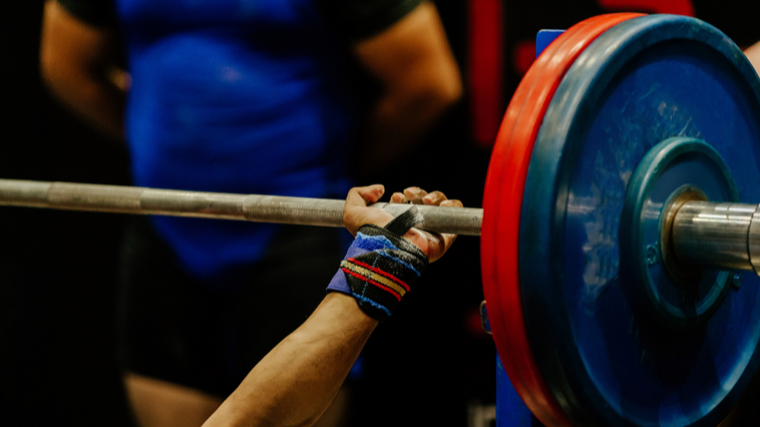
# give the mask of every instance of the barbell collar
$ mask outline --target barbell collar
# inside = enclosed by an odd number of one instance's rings
[[[344,200],[260,195],[250,195],[158,189],[139,187],[14,180],[0,180],[0,205],[133,214],[193,217],[332,227],[343,227],[343,214]],[[437,232],[479,236],[482,220],[482,208],[458,208],[417,205],[425,220],[417,228]],[[397,217],[409,207],[404,204],[377,203],[371,206],[384,210]]]

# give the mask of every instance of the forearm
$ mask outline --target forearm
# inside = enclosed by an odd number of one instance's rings
[[[760,74],[760,42],[758,42],[746,49],[744,52],[747,57],[757,73]]]
[[[103,75],[93,75],[86,79],[65,80],[61,79],[45,79],[52,93],[67,107],[97,129],[109,137],[118,140],[124,140],[124,118],[125,92],[118,87],[104,71]],[[112,73],[119,73],[115,69]]]
[[[338,293],[330,293],[305,323],[274,348],[269,354],[256,365],[241,384],[204,425],[205,427],[220,426],[301,426],[313,424],[326,409],[335,396],[368,338],[378,323],[360,310],[353,297]]]
[[[49,0],[45,5],[41,42],[40,61],[42,78],[55,96],[74,112],[108,135],[119,140],[123,139],[125,95],[128,83],[128,74],[113,66],[114,36],[113,31],[91,26],[80,21],[69,13],[55,1]]]
[[[423,3],[400,21],[385,31],[354,46],[354,52],[359,60],[378,81],[381,87],[381,96],[365,122],[362,145],[359,154],[362,167],[361,173],[371,173],[408,154],[424,132],[438,119],[445,110],[461,98],[463,90],[459,70],[448,43],[435,6],[431,3]]]

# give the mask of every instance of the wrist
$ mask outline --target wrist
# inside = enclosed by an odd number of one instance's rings
[[[353,325],[360,329],[365,330],[368,328],[374,329],[379,323],[379,321],[366,314],[356,303],[354,297],[345,293],[339,292],[329,292],[325,297],[323,301],[326,307],[329,307],[331,312],[337,313],[341,317],[340,322]]]
[[[338,271],[328,287],[327,291],[336,291],[352,296],[360,309],[369,316],[380,321],[390,316],[394,308],[409,291],[428,264],[428,259],[420,249],[402,236],[421,218],[415,206],[383,227],[369,224],[361,227]]]

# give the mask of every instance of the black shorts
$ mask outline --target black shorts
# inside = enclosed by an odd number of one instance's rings
[[[190,387],[221,397],[229,395],[263,356],[307,318],[325,296],[325,288],[337,270],[343,255],[342,231],[338,229],[297,226],[283,226],[263,259],[247,268],[240,276],[241,285],[221,288],[193,279],[179,267],[172,251],[155,233],[146,218],[136,218],[126,230],[121,255],[118,312],[119,356],[125,370]]]

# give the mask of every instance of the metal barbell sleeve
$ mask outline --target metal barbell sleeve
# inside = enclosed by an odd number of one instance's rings
[[[723,270],[747,270],[760,274],[760,207],[754,204],[720,203],[701,201],[691,201],[682,205],[676,213],[671,232],[674,251],[679,262],[692,265]]]

